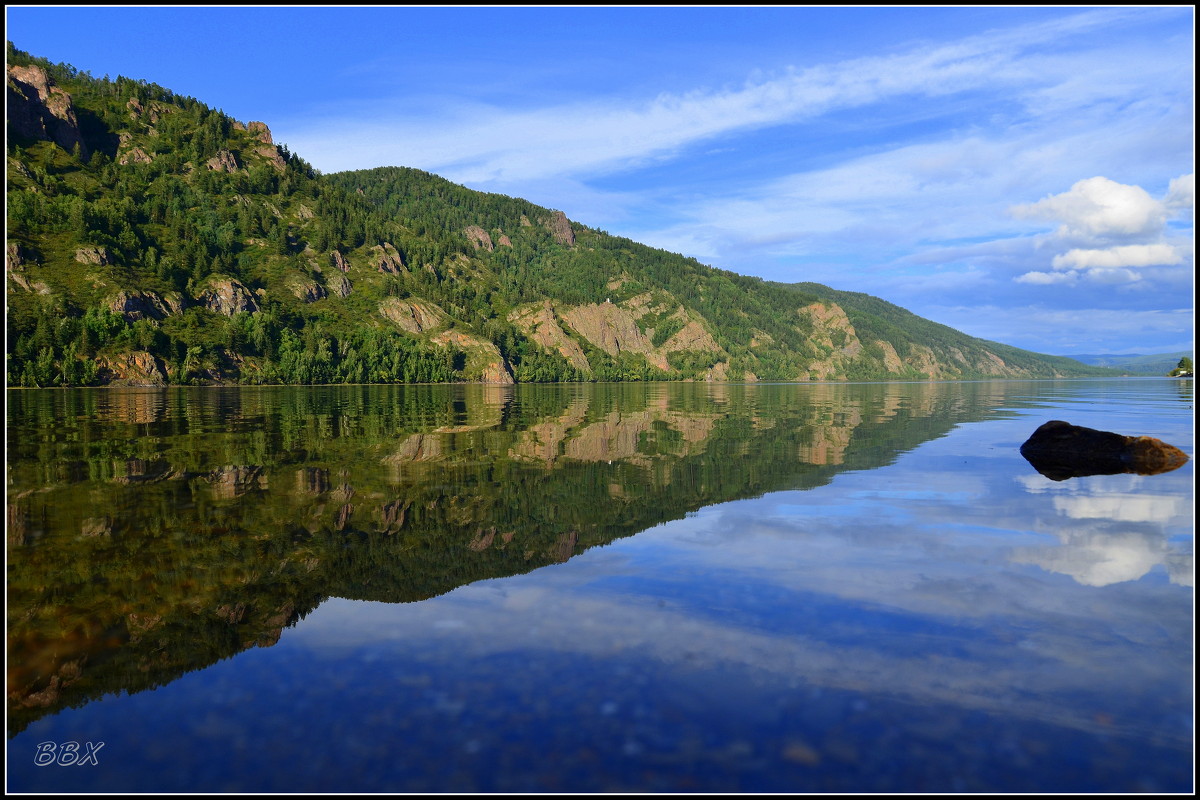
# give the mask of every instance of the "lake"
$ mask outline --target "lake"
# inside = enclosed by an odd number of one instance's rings
[[[1193,792],[1193,461],[1170,473],[1098,475],[1051,481],[1017,452],[1035,428],[1052,418],[1123,434],[1156,436],[1194,456],[1192,381],[1126,379],[944,383],[736,385],[712,384],[202,388],[8,391],[8,791],[23,792]]]

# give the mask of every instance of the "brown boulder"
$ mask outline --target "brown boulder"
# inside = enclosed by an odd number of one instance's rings
[[[1181,450],[1152,437],[1140,436],[1129,436],[1073,425],[1064,421],[1054,420],[1041,425],[1020,448],[1021,454],[1044,476],[1057,481],[1083,476],[1128,473],[1147,475],[1164,473],[1178,468],[1188,461],[1188,456]]]

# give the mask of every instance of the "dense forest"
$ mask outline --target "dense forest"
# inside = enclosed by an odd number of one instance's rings
[[[8,43],[7,248],[7,378],[9,386],[148,385],[210,383],[282,384],[672,380],[773,381],[1045,377],[1111,373],[1103,369],[975,339],[872,297],[812,284],[776,284],[714,268],[570,221],[564,214],[515,198],[473,191],[419,170],[397,167],[324,175],[273,139],[267,124],[238,121],[199,101],[141,79],[99,77],[19,51]]]

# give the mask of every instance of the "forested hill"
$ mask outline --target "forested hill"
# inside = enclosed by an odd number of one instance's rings
[[[596,230],[523,200],[473,191],[419,170],[392,167],[324,176],[279,144],[263,122],[240,122],[194,99],[141,80],[101,78],[8,47],[7,245],[7,382],[19,386],[239,382],[243,383],[508,382],[579,380],[841,380],[1075,376],[1112,371],[968,337],[869,296],[809,284],[781,285],[735,274]]]

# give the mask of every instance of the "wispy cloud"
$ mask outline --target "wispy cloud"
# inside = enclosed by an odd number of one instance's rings
[[[947,41],[918,43],[860,58],[803,63],[793,54],[763,52],[763,68],[720,85],[698,82],[692,90],[638,95],[625,84],[584,90],[564,104],[563,93],[508,93],[508,106],[479,102],[480,94],[423,95],[417,109],[400,99],[287,124],[279,136],[325,171],[400,163],[426,169],[478,189],[519,196],[564,210],[574,219],[718,266],[777,280],[813,280],[885,297],[927,317],[934,308],[967,308],[981,297],[1019,309],[1057,304],[1074,307],[1078,334],[1095,331],[1085,312],[1126,300],[1135,310],[1174,309],[1180,292],[1190,289],[1193,125],[1191,39],[1172,9],[1100,9]],[[968,314],[966,332],[1012,342],[1012,335],[990,335]],[[1159,331],[1174,342],[1174,328]]]
[[[1112,23],[1126,12],[1089,12],[1063,19],[886,56],[875,56],[798,68],[789,67],[731,88],[699,88],[683,94],[664,94],[648,99],[622,97],[589,99],[572,104],[513,110],[463,102],[444,109],[435,125],[428,118],[410,119],[377,102],[375,114],[290,124],[285,138],[297,151],[310,153],[316,164],[327,171],[375,166],[398,161],[452,175],[455,180],[472,183],[565,176],[637,168],[650,159],[669,157],[690,145],[741,131],[813,119],[834,112],[903,97],[937,98],[970,91],[1021,87],[1044,92],[1056,82],[1021,57],[1027,50]]]

